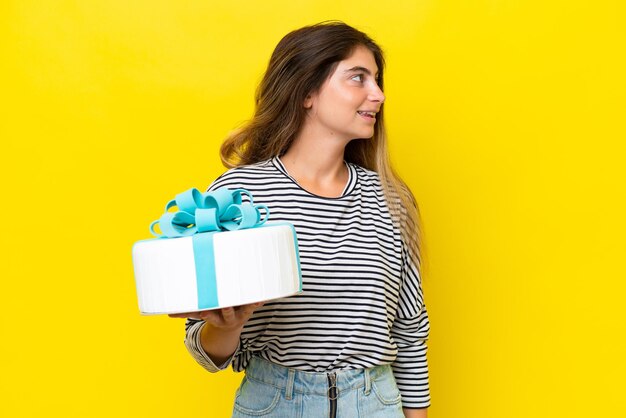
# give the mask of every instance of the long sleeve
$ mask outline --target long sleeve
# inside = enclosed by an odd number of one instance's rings
[[[392,364],[392,369],[402,396],[403,408],[425,408],[430,406],[430,395],[427,356],[427,347],[426,343],[429,336],[430,326],[427,311],[425,306],[419,273],[412,258],[405,253],[403,260],[403,281],[397,314],[391,330],[391,335],[398,348],[397,358]]]
[[[186,334],[184,343],[187,349],[194,359],[205,369],[210,372],[217,372],[226,369],[230,364],[234,356],[239,350],[239,345],[233,355],[220,366],[215,365],[214,363],[201,346],[200,336],[202,329],[205,324],[205,321],[189,318],[188,318],[185,325],[185,330]]]

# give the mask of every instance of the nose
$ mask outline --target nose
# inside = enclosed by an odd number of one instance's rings
[[[379,84],[373,83],[373,86],[371,90],[370,89],[369,100],[376,102],[378,102],[381,104],[385,101],[385,96],[383,92],[378,85]]]

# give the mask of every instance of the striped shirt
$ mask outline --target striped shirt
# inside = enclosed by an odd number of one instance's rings
[[[235,371],[243,371],[253,354],[283,366],[311,372],[325,372],[390,364],[402,396],[403,408],[424,408],[430,406],[426,341],[429,335],[429,321],[424,302],[420,277],[416,266],[419,261],[410,257],[398,227],[397,219],[393,219],[386,203],[378,174],[348,162],[349,180],[340,197],[330,198],[314,195],[301,188],[289,174],[277,156],[267,161],[231,169],[216,179],[209,190],[222,187],[247,189],[253,194],[255,204],[266,204],[270,210],[270,220],[292,222],[297,233],[304,291],[297,295],[267,302],[255,311],[244,327],[235,354],[224,364],[216,366],[201,347],[200,334],[204,321],[187,319],[185,345],[197,362],[212,373],[231,365]]]

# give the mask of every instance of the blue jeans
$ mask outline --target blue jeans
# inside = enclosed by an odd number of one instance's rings
[[[373,368],[339,371],[332,373],[321,373],[305,372],[283,367],[254,356],[246,369],[244,378],[236,394],[233,417],[319,418],[333,417],[332,412],[336,411],[336,418],[355,418],[359,417],[376,418],[403,418],[401,396],[389,365],[379,366]]]

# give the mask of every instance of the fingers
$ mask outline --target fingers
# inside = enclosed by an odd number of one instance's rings
[[[208,310],[210,311],[206,311],[200,312],[201,316],[200,316],[204,321],[217,326],[221,326],[224,322],[219,310]]]
[[[242,313],[243,315],[246,319],[247,320],[257,308],[263,305],[263,303],[253,303],[255,304],[251,304],[242,306]]]
[[[226,328],[233,328],[242,327],[248,320],[252,314],[254,310],[260,306],[260,304],[249,304],[233,307],[221,308],[221,323],[215,323],[214,325]]]
[[[174,318],[187,318],[195,320],[204,320],[207,318],[211,318],[214,320],[218,318],[214,311],[195,311],[193,312],[188,312],[168,314],[169,317]]]
[[[174,318],[186,318],[197,319],[201,316],[202,312],[186,312],[184,313],[180,313],[168,314],[169,317]]]
[[[224,308],[221,310],[223,321],[226,326],[234,325],[237,321],[235,310],[233,307],[227,307],[229,308]]]
[[[201,311],[168,314],[169,317],[174,318],[187,318],[197,320],[202,320],[218,327],[230,327],[242,325],[249,319],[253,312],[264,304],[263,302],[249,304],[233,307],[228,307],[220,309]]]

